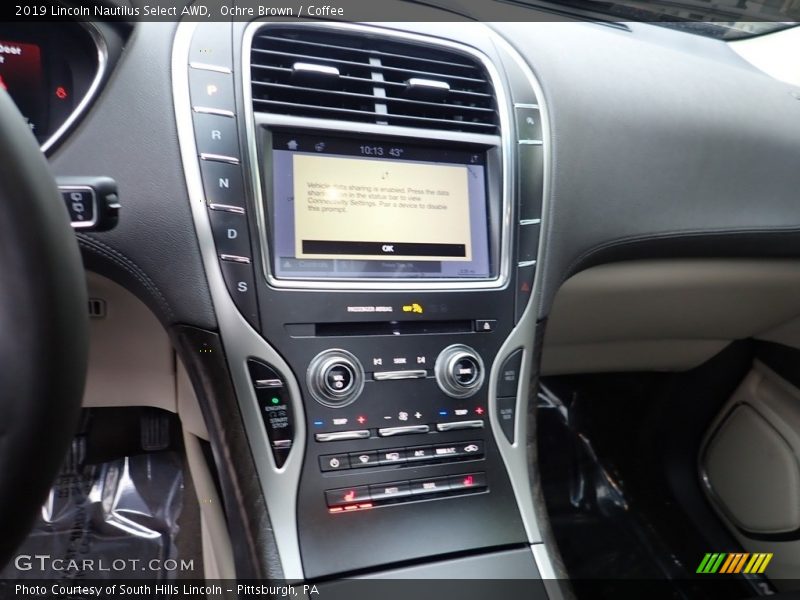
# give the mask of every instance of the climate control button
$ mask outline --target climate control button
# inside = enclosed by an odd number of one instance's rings
[[[317,355],[311,362],[308,368],[306,381],[312,397],[325,407],[338,408],[351,404],[360,394],[364,385],[364,371],[362,365],[356,357],[347,351],[339,349],[325,351]]]
[[[437,383],[444,393],[455,398],[466,398],[475,394],[482,386],[485,376],[485,371],[482,359],[476,351],[468,346],[457,344],[445,348],[438,357],[435,364],[435,372]]]

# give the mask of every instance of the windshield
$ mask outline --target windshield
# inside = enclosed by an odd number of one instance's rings
[[[660,0],[645,2],[626,0],[611,2],[596,0],[551,0],[541,4],[555,4],[561,7],[604,14],[620,20],[643,21],[719,39],[738,39],[760,35],[795,26],[800,18],[800,3],[781,0],[725,0],[716,3],[711,0],[686,0],[679,2]],[[533,1],[525,1],[530,5],[538,4]]]

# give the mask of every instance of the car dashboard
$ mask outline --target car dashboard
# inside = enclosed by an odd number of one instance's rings
[[[551,579],[563,576],[543,505],[536,462],[535,392],[540,375],[635,367],[668,370],[698,365],[735,334],[721,325],[705,338],[687,324],[678,350],[666,332],[647,329],[645,314],[620,345],[619,328],[596,326],[626,301],[603,286],[626,291],[629,261],[780,260],[797,255],[800,121],[796,88],[759,72],[723,42],[641,23],[585,22],[452,22],[452,15],[427,7],[420,22],[375,22],[203,20],[0,30],[0,77],[33,128],[58,177],[109,176],[117,182],[122,209],[118,226],[110,231],[77,233],[87,269],[114,281],[142,300],[165,328],[198,398],[215,459],[238,576],[310,581],[349,577],[462,577]],[[769,327],[742,308],[739,335],[755,335]],[[675,323],[699,323],[690,298],[680,297]],[[581,302],[555,302],[565,281],[584,271],[595,276],[565,285]]]

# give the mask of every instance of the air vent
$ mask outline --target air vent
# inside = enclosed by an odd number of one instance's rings
[[[265,27],[253,39],[251,59],[252,93],[255,112],[401,126],[489,134],[498,134],[498,118],[492,85],[482,64],[472,56],[440,47],[350,33],[331,32],[313,28],[287,28]]]

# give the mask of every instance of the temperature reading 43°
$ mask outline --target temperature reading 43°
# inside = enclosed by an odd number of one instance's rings
[[[389,153],[392,157],[399,158],[401,157],[403,153],[403,149],[401,148],[394,148],[394,147],[389,150]]]

